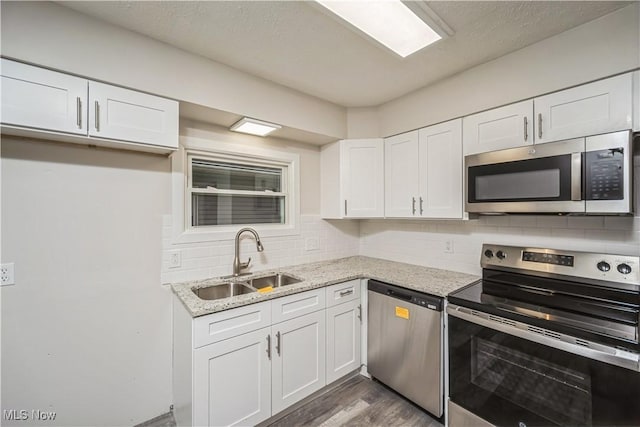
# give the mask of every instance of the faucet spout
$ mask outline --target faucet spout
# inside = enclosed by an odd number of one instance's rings
[[[246,232],[250,232],[254,237],[256,241],[256,247],[258,252],[262,252],[264,249],[259,236],[256,230],[250,227],[246,227],[240,229],[237,233],[235,239],[235,255],[233,263],[233,276],[239,276],[241,273],[241,271],[249,266],[251,259],[250,257],[247,262],[241,262],[239,252],[240,242],[240,238],[242,234]]]

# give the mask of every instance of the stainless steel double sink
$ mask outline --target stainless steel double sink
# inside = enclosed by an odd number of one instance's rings
[[[270,275],[252,278],[248,278],[244,279],[240,277],[233,277],[231,281],[194,289],[192,290],[197,297],[204,300],[214,300],[232,297],[234,296],[253,293],[268,287],[277,288],[301,282],[302,280],[283,273],[275,273]]]

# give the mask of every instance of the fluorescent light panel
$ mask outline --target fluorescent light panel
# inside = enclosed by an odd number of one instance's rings
[[[279,125],[263,121],[245,117],[240,120],[231,126],[230,130],[259,136],[265,136],[274,131],[282,127]]]
[[[337,1],[315,0],[321,5],[399,55],[403,58],[441,39],[440,35],[436,32],[399,0],[367,1]]]

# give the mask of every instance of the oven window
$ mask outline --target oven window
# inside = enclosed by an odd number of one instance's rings
[[[588,426],[592,424],[591,403],[592,399],[591,380],[587,373],[561,366],[481,338],[472,337],[471,382],[481,388],[532,412],[541,414],[555,424]]]
[[[640,372],[611,365],[530,341],[448,315],[449,367],[449,396],[452,401],[495,426],[525,426],[529,427],[576,426],[603,427],[640,426]]]
[[[475,180],[476,188],[476,200],[482,201],[487,200],[507,199],[556,198],[560,196],[560,169],[552,169],[550,170],[543,170],[479,176]]]

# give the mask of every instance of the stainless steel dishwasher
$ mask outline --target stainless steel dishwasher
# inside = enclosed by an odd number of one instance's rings
[[[368,281],[368,372],[375,378],[431,413],[437,417],[443,416],[443,382],[442,315],[443,299],[437,297],[372,280]]]

